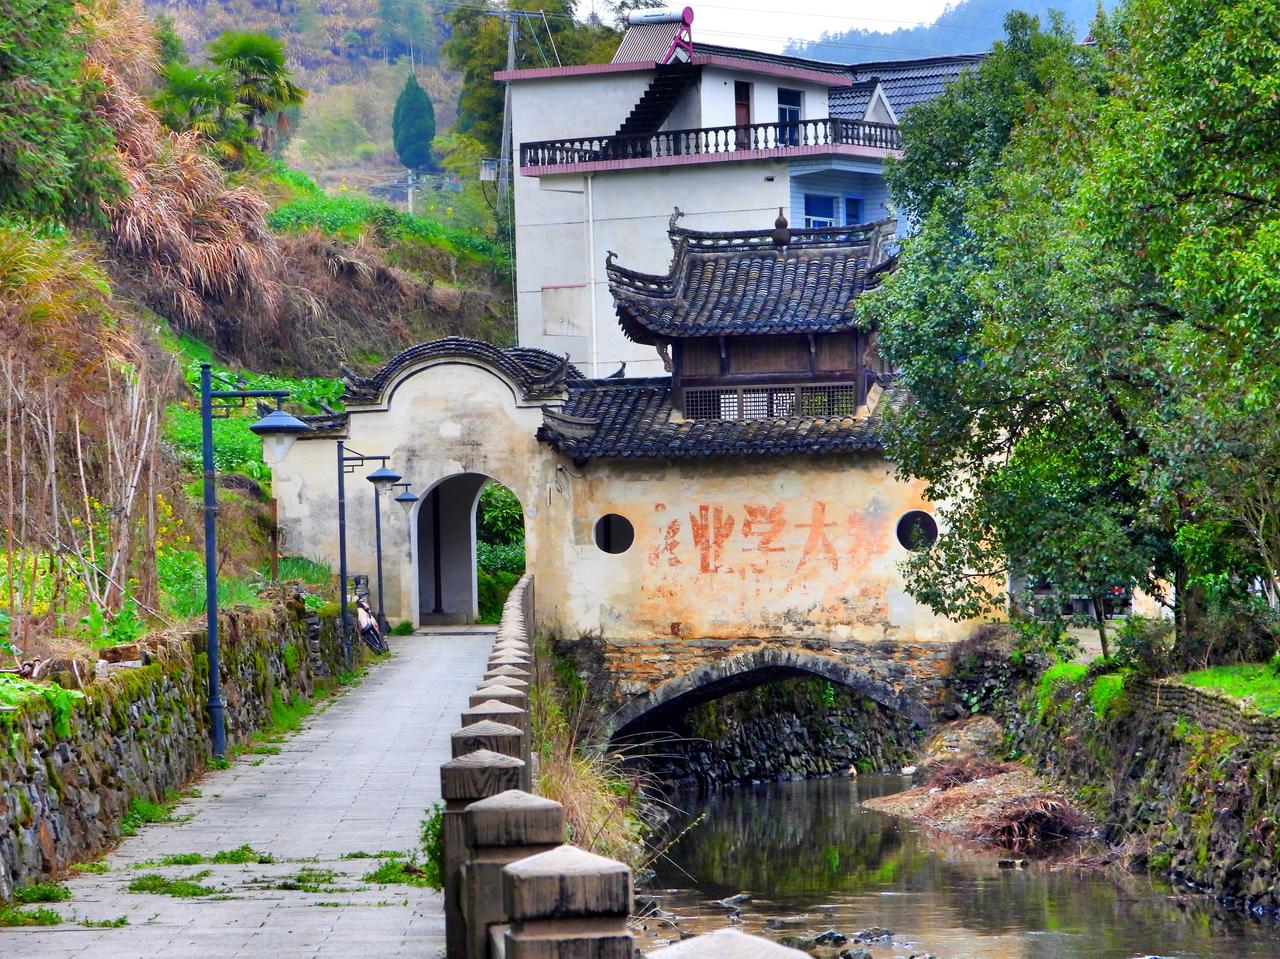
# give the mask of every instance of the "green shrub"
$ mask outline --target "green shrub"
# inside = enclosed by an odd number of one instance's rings
[[[416,631],[411,620],[403,620],[390,629],[390,634],[397,636],[406,636],[411,635]]]
[[[491,571],[482,567],[477,570],[477,594],[479,610],[478,622],[494,624],[499,622],[508,595],[520,578],[517,574],[503,571]]]
[[[502,543],[496,544],[477,540],[476,546],[476,558],[478,567],[491,571],[500,571],[518,574],[523,574],[525,567],[525,550],[523,541],[515,543]]]
[[[421,825],[420,839],[424,857],[423,868],[424,876],[431,888],[439,889],[443,888],[443,840],[444,808],[443,803],[435,803],[430,808]]]
[[[44,697],[53,714],[55,734],[65,739],[70,736],[70,715],[75,703],[85,697],[80,691],[65,689],[54,683],[33,682],[10,674],[0,674],[0,705],[17,706],[23,702],[38,697]],[[0,719],[0,724],[4,723],[4,719]]]
[[[323,190],[306,174],[290,167],[276,157],[269,162],[269,168],[268,178],[282,184],[296,197],[314,197],[323,196]]]

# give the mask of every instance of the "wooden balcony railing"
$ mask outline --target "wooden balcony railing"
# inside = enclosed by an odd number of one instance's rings
[[[522,169],[605,161],[678,156],[726,154],[741,151],[841,145],[890,150],[901,150],[901,131],[893,125],[833,118],[665,131],[647,135],[609,136],[521,143],[520,162]]]

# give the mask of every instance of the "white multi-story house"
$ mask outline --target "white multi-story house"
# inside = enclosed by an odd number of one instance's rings
[[[604,267],[611,250],[633,269],[665,274],[672,255],[667,226],[676,206],[682,213],[681,227],[718,232],[769,228],[781,210],[794,227],[849,226],[892,216],[881,164],[900,149],[899,118],[979,61],[977,55],[843,65],[694,42],[683,46],[692,16],[686,11],[685,20],[630,25],[611,64],[506,71],[497,77],[510,83],[515,167],[514,198],[519,343],[570,356],[587,376],[606,376],[626,361],[628,376],[663,375],[662,362],[651,348],[628,341],[617,321]]]

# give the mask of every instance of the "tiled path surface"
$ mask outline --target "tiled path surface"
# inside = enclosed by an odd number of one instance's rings
[[[360,878],[380,863],[373,859],[342,859],[347,852],[415,849],[424,809],[439,798],[439,765],[449,758],[450,736],[486,663],[493,631],[473,629],[393,639],[395,656],[372,670],[363,682],[308,719],[301,730],[280,745],[279,755],[244,756],[227,770],[210,772],[197,785],[203,795],[183,801],[176,811],[186,822],[145,826],[106,859],[111,871],[72,880],[73,900],[54,906],[66,919],[57,927],[0,930],[0,956],[18,959],[210,959],[304,959],[330,957],[435,959],[444,953],[441,895],[425,888],[364,883]],[[225,891],[222,898],[181,898],[126,892],[128,882],[147,871],[186,878],[207,868],[213,871],[199,882]],[[139,862],[182,853],[210,854],[247,844],[274,857],[274,864],[134,868]],[[277,887],[306,868],[337,871],[321,892],[288,891]],[[76,920],[108,920],[127,915],[128,926],[91,929]]]

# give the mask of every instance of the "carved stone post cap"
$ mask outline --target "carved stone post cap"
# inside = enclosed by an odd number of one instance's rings
[[[508,677],[514,677],[522,679],[527,679],[531,676],[530,672],[515,665],[502,665],[491,668],[487,672],[485,678]]]
[[[569,845],[561,845],[555,849],[508,864],[503,871],[504,899],[507,911],[513,922],[598,917],[624,917],[629,914],[632,902],[632,873],[629,866]]]
[[[469,724],[473,724],[478,721],[475,717],[485,714],[496,714],[517,717],[524,713],[524,709],[509,702],[493,699],[482,702],[463,711],[461,715],[464,727]],[[495,719],[496,723],[505,721],[500,719]]]
[[[482,689],[493,686],[504,686],[518,690],[526,693],[529,685],[530,684],[523,679],[510,675],[489,677],[481,680],[477,688]]]
[[[489,667],[494,667],[503,665],[524,666],[531,664],[531,658],[526,654],[501,650],[491,654],[489,661]]]
[[[483,720],[454,731],[451,735],[453,739],[478,736],[495,736],[522,735],[522,731],[517,727],[502,723],[487,720]]]
[[[524,651],[528,651],[530,647],[529,643],[524,638],[515,635],[505,636],[505,637],[500,634],[496,637],[493,647],[494,650],[512,648]]]
[[[520,785],[525,772],[525,764],[522,759],[486,749],[478,749],[459,756],[441,765],[441,795],[445,801],[477,800]]]
[[[503,846],[556,845],[564,840],[564,809],[560,803],[521,790],[513,789],[470,804],[464,811],[467,844],[472,848]]]
[[[522,707],[528,702],[528,697],[525,691],[506,686],[490,686],[479,690],[471,695],[469,702],[469,707],[474,707],[485,701],[495,700],[508,702]]]
[[[647,953],[648,959],[802,959],[807,953],[764,939],[726,928],[694,937]]]

